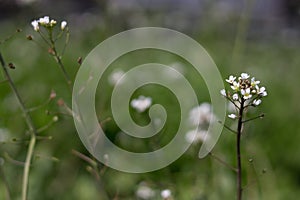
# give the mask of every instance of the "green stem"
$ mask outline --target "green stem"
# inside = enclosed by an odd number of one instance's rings
[[[55,46],[55,41],[54,41],[52,36],[52,32],[49,32],[49,38],[51,43],[51,47],[53,51],[53,55],[61,70],[63,74],[66,81],[70,87],[71,88],[72,81],[71,80],[62,62],[61,58],[58,53]]]
[[[30,168],[30,165],[36,141],[36,130],[31,117],[26,108],[24,102],[19,93],[14,83],[9,74],[4,60],[0,51],[0,60],[3,71],[5,76],[8,81],[10,86],[14,93],[15,94],[25,118],[28,127],[30,132],[30,137],[31,135],[30,141],[27,152],[24,169],[23,172],[22,193],[22,200],[26,200],[27,199],[28,187],[28,180]]]
[[[26,200],[27,198],[29,177],[30,165],[32,159],[33,153],[35,146],[36,142],[36,138],[35,134],[32,134],[31,137],[28,148],[25,163],[23,176],[22,193],[22,200]]]
[[[241,104],[241,106],[239,111],[239,115],[237,131],[236,149],[237,157],[237,200],[242,200],[242,171],[241,156],[241,152],[240,145],[242,129],[243,121],[243,117],[244,105],[245,101],[242,97]]]

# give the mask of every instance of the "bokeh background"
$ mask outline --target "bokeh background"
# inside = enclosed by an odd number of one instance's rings
[[[38,141],[30,173],[29,192],[29,199],[162,199],[160,192],[164,189],[170,189],[174,199],[190,200],[219,199],[235,199],[235,174],[212,157],[198,159],[197,154],[201,144],[193,144],[183,156],[166,168],[154,172],[142,174],[130,174],[108,169],[99,163],[93,165],[73,151],[82,153],[93,160],[82,144],[78,136],[71,117],[66,114],[66,107],[57,105],[63,100],[66,105],[71,105],[71,94],[57,65],[48,53],[43,42],[29,24],[34,19],[47,15],[59,21],[67,20],[71,35],[63,61],[73,80],[79,67],[78,58],[84,59],[91,50],[102,41],[111,36],[125,30],[138,27],[155,26],[170,28],[186,34],[199,42],[212,57],[225,79],[231,74],[247,72],[260,80],[267,87],[268,95],[256,112],[265,114],[265,118],[247,124],[242,143],[244,173],[245,199],[297,199],[300,195],[300,153],[299,149],[300,133],[299,79],[300,71],[300,0],[249,0],[239,1],[227,0],[219,1],[197,0],[110,0],[64,0],[0,0],[0,42],[13,34],[13,38],[1,43],[0,50],[7,62],[12,62],[17,68],[9,71],[28,107],[43,106],[31,113],[37,127],[42,127],[48,124],[55,115],[60,119],[39,135],[45,137]],[[97,112],[109,138],[117,144],[130,150],[145,151],[151,149],[157,140],[162,138],[163,143],[167,143],[177,126],[178,103],[172,94],[162,87],[146,86],[136,91],[132,98],[142,95],[152,97],[154,102],[163,104],[169,112],[168,123],[158,137],[144,141],[136,140],[124,136],[111,118],[110,97],[113,86],[109,81],[110,75],[116,70],[127,70],[136,65],[153,61],[179,67],[198,93],[199,104],[210,101],[206,87],[201,77],[183,60],[169,53],[162,57],[162,52],[151,50],[134,52],[115,61],[102,79],[103,84],[97,89]],[[11,91],[9,85],[1,83],[0,88],[0,199],[6,199],[6,186],[10,187],[11,199],[20,199],[23,166],[29,137],[26,133],[26,125],[15,96]],[[235,165],[235,137],[224,129],[222,135],[213,151],[215,155]],[[146,124],[149,120],[147,114],[136,113],[131,109],[132,117],[140,124]],[[44,105],[52,89],[57,93],[56,99]],[[36,42],[25,39],[30,34]],[[228,119],[227,124],[234,126],[233,122]],[[17,29],[22,29],[21,33],[15,33]],[[100,173],[94,173],[95,168]]]

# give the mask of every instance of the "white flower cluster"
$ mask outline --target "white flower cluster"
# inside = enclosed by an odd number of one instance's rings
[[[197,106],[192,109],[191,110],[189,114],[189,119],[192,125],[201,125],[206,123],[210,123],[210,120],[213,119],[214,115],[213,116],[211,104],[205,102]]]
[[[256,80],[255,81],[255,77],[250,77],[250,75],[246,73],[241,73],[240,77],[236,77],[232,75],[231,74],[227,80],[226,78],[226,82],[230,84],[230,86],[233,91],[234,92],[225,91],[227,90],[223,89],[220,92],[222,95],[237,105],[241,105],[242,104],[246,106],[256,106],[260,105],[262,101],[261,98],[267,96],[267,92],[265,88],[266,87],[259,87],[260,81]],[[228,117],[233,119],[237,118],[236,114],[232,114],[228,115]]]
[[[57,23],[57,21],[53,19],[49,19],[51,18],[48,16],[43,16],[45,17],[39,18],[38,20],[34,20],[31,22],[31,26],[32,25],[34,30],[38,32],[40,30],[40,26],[42,26],[46,28],[50,28],[54,27]],[[61,24],[61,30],[64,30],[66,28],[67,24],[67,22],[66,21],[62,21]]]
[[[185,137],[186,141],[190,143],[195,142],[195,143],[202,142],[207,139],[209,138],[207,134],[207,130],[209,126],[210,123],[214,123],[216,118],[213,112],[212,113],[212,108],[211,104],[205,102],[195,107],[190,110],[189,115],[189,121],[192,126],[197,126],[197,128],[195,131],[194,129],[187,132]]]
[[[167,189],[165,189],[161,191],[161,197],[165,200],[170,199],[172,196],[171,190]]]
[[[125,73],[124,71],[120,69],[117,69],[113,71],[108,78],[109,83],[112,85],[116,85],[117,83],[122,77]]]
[[[150,97],[146,97],[141,95],[141,96],[138,97],[138,99],[133,99],[131,102],[131,106],[135,109],[140,113],[141,113],[148,109],[152,104],[152,99]]]
[[[152,188],[145,182],[141,182],[138,187],[135,193],[135,194],[138,199],[149,200],[154,199],[158,199],[158,195],[159,191]],[[163,200],[172,200],[172,193],[170,189],[163,189],[162,191],[161,189],[160,196],[161,196]],[[159,199],[161,199],[160,197]]]
[[[137,198],[145,200],[152,199],[155,197],[155,191],[151,188],[145,184],[143,183],[141,183],[136,192],[136,197],[139,197]]]

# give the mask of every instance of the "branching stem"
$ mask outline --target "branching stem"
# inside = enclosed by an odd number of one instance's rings
[[[52,36],[52,32],[49,32],[49,37],[51,45],[50,45],[53,52],[52,51],[53,55],[53,56],[58,64],[63,74],[66,81],[70,87],[71,88],[72,81],[71,80],[65,68],[63,63],[62,62],[61,57],[58,53],[56,49],[55,42],[55,41]]]
[[[25,118],[27,126],[28,126],[30,134],[30,139],[26,157],[24,167],[23,173],[22,192],[22,200],[26,200],[27,199],[28,185],[29,174],[30,168],[30,164],[32,159],[33,153],[35,147],[36,139],[36,129],[33,123],[32,119],[25,106],[24,102],[19,93],[8,71],[3,57],[2,56],[1,51],[0,53],[0,60],[1,64],[5,77],[8,81],[10,86],[14,93],[15,94]]]

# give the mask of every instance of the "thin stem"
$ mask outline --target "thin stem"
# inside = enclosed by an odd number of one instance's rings
[[[92,166],[88,166],[87,169],[94,177],[98,186],[99,190],[99,191],[104,199],[110,199],[107,194],[102,183],[101,176],[104,172],[105,171],[104,168],[100,171],[99,172],[99,167],[98,163],[89,157],[73,149],[72,150],[72,154],[73,154],[78,157],[90,164]]]
[[[236,101],[234,101],[230,98],[227,96],[226,95],[226,99],[230,101],[235,107],[237,109],[239,109],[239,106],[234,102]]]
[[[219,123],[223,125],[226,129],[235,134],[237,134],[237,132],[236,131],[232,129],[228,126],[225,124],[224,124],[220,121],[218,121]]]
[[[57,62],[60,68],[61,69],[64,76],[69,86],[73,83],[72,82],[63,64],[59,55],[58,55],[55,47],[53,47],[54,55],[55,59]]]
[[[52,46],[51,45],[48,41],[47,39],[41,31],[37,32],[39,33],[41,37],[48,46]]]
[[[18,33],[23,31],[21,29],[17,29],[14,33],[10,35],[6,38],[5,39],[0,41],[0,46],[3,42],[4,43],[14,37],[17,33]]]
[[[67,28],[66,34],[66,38],[65,42],[61,55],[63,56],[65,52],[67,46],[69,42],[70,36],[70,34]]]
[[[28,187],[28,181],[29,177],[30,165],[32,159],[33,153],[35,147],[36,139],[35,134],[32,134],[31,137],[29,144],[29,145],[25,162],[25,164],[23,176],[22,193],[22,200],[26,200],[27,199]]]
[[[19,103],[21,109],[23,113],[28,127],[30,132],[30,136],[31,136],[29,144],[25,161],[25,164],[23,172],[22,192],[22,200],[26,200],[27,199],[28,187],[28,181],[29,177],[30,165],[36,141],[36,130],[31,117],[26,108],[24,102],[19,93],[7,70],[5,62],[2,56],[1,51],[0,54],[0,60],[2,68],[6,78],[7,79],[9,83],[11,88],[16,96]]]
[[[263,118],[264,116],[264,114],[262,114],[260,115],[255,117],[242,121],[242,123],[245,123],[259,118]]]
[[[49,123],[38,129],[37,128],[37,133],[39,133],[43,132],[52,126],[56,121],[51,120]]]
[[[48,98],[45,102],[40,105],[38,105],[38,106],[27,109],[27,112],[32,112],[37,110],[45,106],[51,102],[51,98]]]
[[[94,160],[87,156],[73,149],[72,150],[72,154],[73,154],[78,157],[87,162],[92,166],[95,168],[97,166],[97,162],[94,161]]]
[[[220,158],[211,152],[208,154],[211,156],[216,160],[222,164],[235,172],[237,172],[237,169],[232,166],[225,161]]]
[[[242,198],[242,171],[241,156],[240,143],[242,130],[243,120],[242,122],[243,117],[244,105],[245,101],[242,97],[241,104],[241,106],[239,110],[239,115],[237,131],[236,151],[237,155],[237,200],[241,200]]]
[[[11,157],[6,151],[4,154],[4,156],[8,162],[9,162],[15,165],[24,167],[25,165],[25,163],[14,159],[12,158]]]
[[[53,51],[53,55],[61,70],[69,86],[71,87],[72,82],[62,62],[61,58],[58,53],[55,46],[55,40],[53,40],[52,34],[51,30],[49,33],[49,37],[51,45],[50,46]]]
[[[21,109],[25,116],[25,119],[30,130],[30,132],[34,132],[35,130],[31,117],[27,111],[27,110],[23,101],[23,100],[20,95],[15,85],[10,76],[6,67],[6,65],[1,53],[0,51],[0,60],[5,76],[9,83],[12,89],[15,94],[20,105]]]

